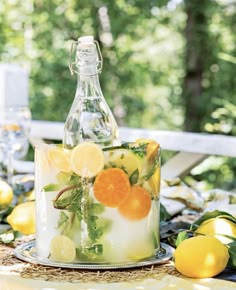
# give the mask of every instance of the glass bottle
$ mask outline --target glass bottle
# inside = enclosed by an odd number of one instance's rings
[[[76,45],[75,63],[70,61],[70,69],[72,74],[77,73],[78,77],[75,97],[65,123],[64,132],[64,138],[63,143],[71,148],[81,142],[90,141],[104,146],[115,145],[119,145],[119,132],[117,124],[111,111],[103,95],[100,85],[98,74],[102,68],[102,58],[98,43],[94,40],[93,36],[85,36],[79,38],[77,42],[73,43]],[[72,52],[73,50],[73,44],[72,46]]]

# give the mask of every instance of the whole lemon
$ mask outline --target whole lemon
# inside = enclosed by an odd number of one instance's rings
[[[223,243],[226,244],[231,242],[233,241],[229,238],[222,236],[225,235],[231,236],[235,238],[236,238],[236,224],[229,220],[224,218],[212,218],[205,221],[201,224],[200,225],[195,232],[199,234],[208,235],[213,235]]]
[[[11,186],[6,182],[2,180],[0,180],[0,208],[4,208],[8,206],[13,200],[13,191]]]
[[[222,272],[225,268],[229,259],[229,255],[227,247],[219,241],[219,240],[212,236],[196,236],[182,241],[173,254],[175,266],[178,271],[185,276],[193,278],[208,278],[213,277],[218,274]]]
[[[15,231],[18,231],[25,235],[34,234],[35,232],[35,223],[36,225],[35,218],[35,202],[33,201],[28,201],[30,202],[26,202],[16,205],[11,214],[7,216],[7,221]]]

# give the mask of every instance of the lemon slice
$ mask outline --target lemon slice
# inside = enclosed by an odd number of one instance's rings
[[[97,145],[93,143],[87,142],[85,142],[78,145],[72,150],[71,155],[70,161],[72,170],[78,175],[84,178],[91,178],[97,175],[104,167],[104,155],[102,149]]]
[[[134,171],[138,169],[139,173],[141,173],[142,169],[142,165],[143,161],[142,158],[135,154],[130,150],[126,149],[117,149],[119,150],[110,151],[110,156],[108,157],[107,164],[105,164],[109,167],[114,167],[122,169],[130,176],[131,176]]]
[[[150,187],[154,196],[154,197],[158,197],[160,192],[160,166],[158,166],[155,171],[153,175],[152,175],[148,181]]]
[[[137,241],[134,243],[131,244],[129,248],[128,253],[129,258],[135,261],[136,261],[153,256],[155,251],[153,243],[150,241],[146,240],[144,241]]]
[[[71,239],[64,235],[58,235],[53,238],[50,243],[50,258],[53,260],[60,262],[71,262],[75,259],[76,255],[76,249],[74,243]]]
[[[13,124],[7,124],[3,126],[3,130],[8,131],[20,131],[21,127],[17,124],[11,123]]]
[[[48,154],[48,159],[52,166],[59,170],[59,171],[66,172],[68,173],[72,171],[70,167],[70,164],[69,151],[63,148],[57,147],[49,149]]]

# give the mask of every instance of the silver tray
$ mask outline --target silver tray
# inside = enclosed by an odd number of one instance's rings
[[[129,268],[142,267],[157,264],[162,264],[166,262],[172,258],[173,248],[167,244],[161,243],[161,248],[156,256],[152,258],[135,262],[114,264],[98,263],[88,263],[84,262],[78,263],[79,262],[71,263],[66,263],[56,262],[49,259],[38,256],[35,249],[35,241],[30,241],[19,246],[14,249],[14,255],[21,260],[31,263],[36,264],[40,264],[46,266],[58,267],[63,268],[80,269],[84,269],[103,270]]]

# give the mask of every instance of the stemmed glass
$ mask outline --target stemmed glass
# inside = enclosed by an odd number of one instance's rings
[[[6,165],[7,171],[7,180],[9,184],[12,184],[12,179],[14,170],[13,163],[14,158],[18,158],[23,156],[25,153],[27,147],[28,149],[28,139],[30,130],[31,118],[31,113],[29,107],[23,107],[18,106],[14,107],[0,107],[0,149]]]

